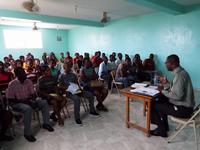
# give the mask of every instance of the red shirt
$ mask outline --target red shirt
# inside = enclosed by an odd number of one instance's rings
[[[64,62],[70,62],[71,61],[72,63],[72,57],[71,56],[67,56],[64,60]]]
[[[13,74],[10,72],[1,72],[0,70],[0,83],[7,83],[11,81],[13,77]]]
[[[79,59],[79,57],[75,57],[73,60],[74,64],[75,62],[76,64]]]
[[[100,57],[94,56],[92,61],[93,61],[94,64],[96,64],[97,68],[103,61]]]

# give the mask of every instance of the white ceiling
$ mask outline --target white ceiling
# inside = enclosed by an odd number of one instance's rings
[[[37,0],[39,5],[41,9],[39,13],[40,14],[48,15],[52,16],[56,16],[72,18],[86,20],[97,21],[99,22],[102,17],[102,13],[103,11],[107,11],[108,12],[108,16],[113,20],[124,18],[129,16],[140,15],[155,12],[155,10],[139,5],[132,3],[131,3],[126,0]],[[31,1],[29,0],[0,0],[0,9],[14,10],[19,11],[26,12],[26,10],[22,7],[22,3],[25,1]],[[16,25],[23,26],[31,26],[32,22],[26,23],[26,21],[22,21],[21,23],[18,19],[18,21],[1,19],[0,24]],[[179,4],[184,5],[189,5],[200,4],[200,0],[173,0]],[[50,24],[40,23],[37,25],[46,28],[57,28],[58,24]],[[64,25],[60,25],[59,24],[60,28],[67,29],[69,29],[75,27],[75,26]],[[74,8],[77,7],[77,9]]]
[[[142,6],[127,2],[126,0],[37,0],[39,5],[41,9],[40,14],[65,17],[87,20],[99,21],[101,19],[103,11],[107,11],[109,16],[113,19],[112,20],[123,18],[128,16],[137,15],[153,12],[154,11],[150,9]],[[7,9],[12,10],[25,11],[22,7],[22,3],[29,0],[0,0],[0,9]],[[75,11],[75,6],[77,6],[77,14]]]

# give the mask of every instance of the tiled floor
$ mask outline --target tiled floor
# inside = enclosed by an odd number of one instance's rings
[[[101,113],[101,117],[95,118],[84,113],[82,109],[82,116],[83,126],[79,126],[75,124],[73,117],[66,119],[64,127],[61,127],[57,125],[54,126],[56,132],[50,133],[45,130],[39,128],[37,122],[33,122],[33,127],[36,134],[37,142],[33,143],[27,142],[23,137],[23,126],[19,127],[19,124],[16,128],[17,136],[14,141],[6,143],[1,143],[3,146],[3,150],[148,150],[152,149],[157,150],[181,150],[196,149],[193,136],[193,129],[188,128],[177,137],[174,143],[168,144],[166,138],[154,137],[147,138],[145,134],[135,129],[126,129],[124,121],[125,99],[114,94],[108,96],[106,100],[105,104],[109,109],[110,111],[106,113]],[[134,121],[139,122],[142,124],[146,123],[142,114],[142,104],[135,101],[131,103],[131,114],[135,114]],[[170,123],[170,130],[174,129],[174,124]],[[73,112],[70,113],[73,115]]]

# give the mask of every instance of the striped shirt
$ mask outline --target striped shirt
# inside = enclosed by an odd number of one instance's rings
[[[17,100],[25,99],[29,98],[31,95],[35,93],[35,92],[32,81],[30,79],[26,79],[22,84],[17,78],[13,80],[9,83],[8,88],[6,94],[7,98],[14,99],[19,99]]]

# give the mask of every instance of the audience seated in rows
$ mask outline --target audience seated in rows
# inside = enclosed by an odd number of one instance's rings
[[[34,141],[36,140],[32,133],[30,124],[31,124],[32,111],[36,106],[42,110],[44,123],[43,127],[50,131],[54,131],[49,124],[49,118],[55,121],[60,125],[64,125],[64,121],[61,115],[61,110],[66,101],[66,97],[74,102],[74,113],[76,124],[82,124],[80,116],[80,104],[81,98],[89,99],[90,114],[96,116],[100,115],[95,111],[109,111],[105,105],[104,102],[108,94],[108,89],[110,89],[112,80],[111,71],[113,70],[117,71],[115,79],[124,83],[124,87],[129,87],[132,83],[145,80],[145,70],[151,70],[155,64],[151,55],[150,60],[145,60],[143,65],[141,60],[139,54],[136,54],[132,63],[130,56],[126,53],[124,62],[123,55],[119,52],[117,60],[115,51],[107,58],[105,53],[97,51],[94,56],[90,59],[90,53],[84,53],[84,57],[78,53],[75,54],[75,58],[71,57],[68,51],[65,58],[64,53],[60,53],[60,57],[59,60],[53,52],[48,55],[47,53],[43,53],[40,64],[40,59],[36,58],[30,53],[25,56],[21,55],[18,60],[14,60],[12,56],[4,57],[4,63],[0,61],[0,83],[6,83],[4,88],[0,91],[7,89],[7,97],[13,109],[24,114],[24,136],[29,141]],[[74,94],[65,91],[71,83],[79,84],[83,87],[80,87],[81,91],[80,93]],[[53,105],[53,111],[49,117],[49,105]],[[99,79],[103,79],[108,86],[99,81]],[[95,110],[94,101],[96,96],[97,103]],[[36,84],[36,91],[33,89],[33,84]],[[36,92],[39,97],[36,98]],[[1,135],[4,135],[3,131]]]

